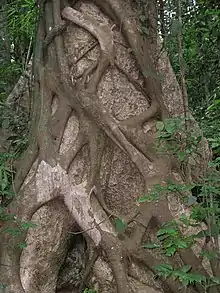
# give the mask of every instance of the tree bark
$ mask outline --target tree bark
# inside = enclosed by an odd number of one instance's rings
[[[160,224],[179,216],[184,207],[177,194],[161,197],[159,202],[137,206],[136,202],[139,196],[147,194],[154,184],[162,184],[168,179],[178,182],[184,182],[184,175],[176,170],[170,157],[163,155],[158,155],[155,149],[156,135],[155,123],[159,120],[183,114],[183,106],[180,89],[166,55],[158,56],[152,49],[152,42],[141,34],[138,15],[134,1],[116,0],[74,1],[72,5],[62,0],[44,1],[41,7],[34,58],[34,71],[33,106],[30,144],[18,167],[14,185],[19,194],[8,207],[18,217],[10,223],[10,228],[16,228],[21,221],[27,222],[31,220],[37,223],[37,228],[28,230],[15,238],[6,233],[2,233],[1,250],[1,267],[0,282],[8,285],[8,293],[56,293],[57,275],[67,252],[68,240],[73,226],[77,224],[87,243],[89,259],[85,271],[84,283],[97,289],[97,292],[116,292],[121,293],[140,292],[186,292],[184,288],[176,281],[165,279],[154,280],[155,272],[153,266],[163,261],[147,250],[142,248],[152,220]],[[175,266],[191,261],[192,270],[207,275],[206,271],[193,250],[188,250],[173,261]],[[129,223],[128,228],[122,238],[118,234],[112,221],[117,216]],[[207,161],[206,142],[200,146],[204,158],[196,164],[198,177],[205,170]],[[191,287],[188,292],[204,292],[201,287]],[[28,246],[22,250],[17,245],[26,239]],[[161,48],[158,41],[158,53]],[[162,81],[158,73],[163,75]],[[91,259],[95,260],[91,267]]]

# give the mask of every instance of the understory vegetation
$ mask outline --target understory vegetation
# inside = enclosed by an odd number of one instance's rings
[[[163,50],[167,51],[178,80],[181,85],[181,73],[184,69],[189,108],[208,141],[212,154],[208,170],[196,184],[176,184],[167,181],[165,185],[155,185],[150,193],[139,197],[138,203],[157,201],[160,196],[172,192],[181,193],[190,213],[182,215],[179,221],[172,221],[165,223],[158,229],[155,241],[145,244],[145,249],[156,249],[162,255],[173,258],[177,251],[190,248],[201,238],[209,239],[213,237],[215,245],[211,249],[204,246],[201,253],[200,258],[210,261],[214,274],[212,277],[191,271],[192,267],[189,263],[178,269],[165,262],[154,267],[159,277],[178,279],[186,287],[190,285],[200,285],[204,288],[204,292],[208,292],[210,288],[220,286],[220,250],[219,246],[220,220],[220,84],[220,5],[211,0],[181,1],[181,25],[177,1],[171,0],[165,1],[159,1],[159,14],[158,29],[163,40]],[[7,207],[11,200],[18,195],[14,192],[13,181],[16,162],[27,147],[29,138],[31,103],[31,88],[32,84],[31,71],[31,64],[35,39],[35,29],[38,12],[38,7],[34,0],[7,0],[0,3],[0,24],[1,28],[0,37],[0,132],[0,226],[1,232],[17,237],[26,230],[30,228],[35,228],[35,224],[31,222],[22,222],[13,215]],[[157,152],[173,156],[178,162],[181,169],[185,169],[192,154],[197,152],[198,146],[203,138],[201,134],[191,133],[186,126],[192,119],[188,116],[183,118],[168,119],[157,122]],[[149,34],[147,22],[144,11],[145,0],[136,0],[140,11],[140,18],[143,34]],[[180,230],[184,227],[201,227],[200,232],[195,235],[183,235]],[[116,218],[115,223],[116,230],[120,235],[126,231],[127,225],[122,219]],[[7,222],[16,221],[18,227],[12,230],[7,227]],[[182,56],[181,58],[177,39],[181,35],[182,41]],[[86,288],[83,293],[93,293],[96,291]],[[18,243],[19,247],[25,248],[26,242]]]

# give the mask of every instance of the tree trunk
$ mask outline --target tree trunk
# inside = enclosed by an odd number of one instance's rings
[[[16,214],[17,220],[11,222],[9,228],[20,227],[21,222],[34,221],[38,226],[14,238],[6,233],[2,235],[1,250],[1,282],[8,285],[8,293],[35,293],[76,292],[80,291],[63,291],[57,287],[57,277],[68,250],[70,236],[77,238],[76,231],[81,231],[87,244],[87,259],[83,281],[80,287],[81,292],[85,284],[102,293],[109,292],[127,293],[132,292],[185,292],[185,288],[176,281],[160,278],[155,280],[154,265],[172,260],[161,259],[146,249],[141,248],[147,239],[153,237],[153,227],[178,216],[185,208],[176,194],[161,198],[158,202],[136,205],[139,196],[147,194],[154,184],[162,184],[168,179],[178,182],[184,182],[184,176],[168,156],[158,155],[155,149],[156,133],[155,125],[158,120],[183,114],[183,104],[180,90],[166,54],[155,54],[151,49],[156,47],[151,40],[141,34],[138,12],[133,0],[113,0],[73,1],[72,6],[65,0],[42,1],[37,34],[33,69],[34,81],[31,135],[30,144],[18,167],[14,185],[18,195],[9,206],[10,212]],[[194,252],[189,249],[173,260],[173,265],[177,266],[184,262],[192,266],[194,271],[207,274]],[[112,220],[116,217],[120,218],[129,224],[124,234],[118,235]],[[203,142],[203,160],[196,164],[197,170],[191,174],[201,175],[208,160]],[[188,292],[204,292],[201,287],[191,287]],[[17,245],[26,239],[28,246],[22,250]],[[160,43],[156,50],[160,51]]]

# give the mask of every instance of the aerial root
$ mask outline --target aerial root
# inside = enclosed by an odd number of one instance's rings
[[[40,90],[41,108],[39,121],[38,123],[37,134],[39,146],[39,156],[40,160],[48,161],[51,165],[55,165],[55,164],[56,158],[55,160],[56,155],[53,141],[52,137],[51,120],[51,111],[52,97],[52,93],[46,82],[47,77],[46,74],[46,69],[42,67],[40,78],[41,89]]]
[[[98,64],[96,67],[96,70],[92,77],[88,83],[88,91],[91,93],[95,93],[99,82],[102,76],[109,65],[109,64],[113,65],[115,60],[114,39],[113,33],[111,29],[105,24],[101,24],[96,20],[91,17],[80,12],[70,7],[65,7],[62,12],[62,16],[66,19],[81,27],[85,29],[93,35],[98,41],[100,45],[100,56]],[[83,79],[82,88],[83,88],[88,75],[88,73],[86,72]],[[93,65],[92,68],[88,70],[89,74],[94,69]]]
[[[72,111],[71,107],[67,104],[61,99],[59,97],[59,105],[57,110],[55,113],[52,118],[52,132],[53,138],[55,142],[55,151],[58,152],[60,148],[61,142],[63,137],[64,131],[65,130],[69,119],[71,115]]]
[[[100,244],[101,247],[105,252],[109,261],[113,274],[115,278],[117,289],[117,293],[132,293],[129,285],[126,266],[127,268],[127,259],[122,246],[118,239],[113,235],[109,233],[105,232],[102,232],[102,240]]]
[[[43,42],[43,55],[46,56],[48,46],[51,44],[55,37],[59,36],[60,35],[66,30],[67,26],[68,26],[66,21],[62,21],[59,25],[57,25],[52,28],[51,27],[51,31],[49,31],[46,37]]]
[[[80,132],[79,132],[76,139],[73,144],[66,153],[59,156],[58,160],[63,169],[68,171],[69,167],[70,169],[71,164],[77,155],[87,143],[87,142],[84,136],[85,135]]]

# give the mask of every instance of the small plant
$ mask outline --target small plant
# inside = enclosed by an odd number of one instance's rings
[[[198,274],[189,272],[191,271],[191,266],[187,265],[182,266],[180,269],[174,269],[171,265],[167,264],[162,264],[154,267],[157,272],[158,276],[162,276],[167,278],[170,277],[174,279],[179,279],[179,280],[184,286],[195,285],[196,283],[202,285],[205,290],[207,293],[207,289],[213,286],[220,285],[220,278],[216,277],[208,277]]]
[[[161,248],[161,252],[165,254],[167,256],[172,256],[176,253],[178,249],[185,249],[189,247],[193,244],[193,238],[194,237],[190,236],[183,237],[180,232],[178,225],[175,221],[171,221],[173,222],[168,222],[163,225],[157,232],[158,243],[154,243],[152,247],[152,244],[142,246],[145,248]]]
[[[160,153],[165,153],[172,156],[177,157],[178,161],[182,163],[186,162],[191,155],[196,152],[198,145],[202,139],[201,135],[196,136],[194,132],[193,135],[190,131],[186,131],[185,126],[186,121],[190,123],[190,118],[182,119],[184,118],[171,118],[164,121],[158,121],[156,126],[158,131],[157,136],[158,139],[157,150]]]

